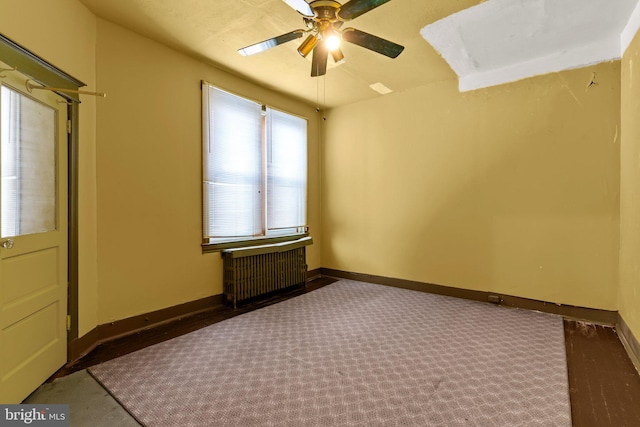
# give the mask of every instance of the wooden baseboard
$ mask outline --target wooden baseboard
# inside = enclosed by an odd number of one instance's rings
[[[583,320],[606,325],[621,325],[618,331],[630,342],[624,345],[636,352],[635,364],[640,356],[640,346],[616,311],[610,311],[556,304],[506,295],[498,295],[488,292],[457,288],[401,279],[350,272],[326,268],[319,268],[307,271],[307,280],[323,276],[328,277],[341,278],[385,285],[484,302],[488,302],[491,297],[498,296],[501,305],[557,314],[577,320]],[[70,362],[77,361],[102,343],[186,317],[223,306],[223,295],[215,295],[198,300],[100,325],[84,335],[69,342],[68,347],[68,358]]]
[[[556,304],[547,302],[489,292],[450,287],[421,282],[344,271],[325,268],[320,268],[322,276],[341,278],[391,286],[407,289],[460,298],[485,302],[491,302],[490,298],[498,297],[500,305],[561,315],[565,317],[577,320],[583,320],[595,323],[612,326],[616,324],[618,317],[617,311],[612,311]]]
[[[93,329],[88,333],[69,342],[68,347],[68,361],[73,362],[78,360],[90,352],[100,344],[109,341],[144,330],[149,329],[180,319],[214,309],[223,305],[223,295],[212,296],[167,308],[100,325]]]
[[[315,278],[320,277],[321,277],[322,273],[320,268],[316,268],[318,269],[309,270],[307,271],[306,276],[307,281],[309,281]]]
[[[78,360],[93,350],[100,342],[99,327],[95,327],[89,332],[82,336],[69,341],[68,346],[68,362],[73,362]]]
[[[221,294],[163,309],[104,324],[99,325],[81,337],[75,338],[68,343],[68,362],[74,362],[85,356],[102,343],[144,330],[159,326],[178,319],[215,309],[223,304],[223,295]],[[306,271],[307,282],[321,276],[321,268]]]
[[[626,323],[623,318],[623,317],[618,314],[618,320],[616,324],[616,330],[619,337],[623,345],[636,369],[640,374],[640,343]]]

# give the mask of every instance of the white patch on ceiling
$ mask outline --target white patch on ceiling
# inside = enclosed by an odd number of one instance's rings
[[[514,81],[542,74],[580,67],[620,58],[638,27],[640,11],[635,11],[638,0],[490,0],[449,16],[424,27],[420,33],[443,57],[458,75],[460,91],[467,91]],[[624,46],[626,33],[629,40]]]

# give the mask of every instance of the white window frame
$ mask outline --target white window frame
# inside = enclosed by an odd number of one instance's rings
[[[307,163],[308,143],[308,119],[297,115],[286,112],[222,89],[202,80],[203,141],[203,163],[202,186],[203,202],[202,206],[203,224],[203,251],[218,250],[228,248],[258,245],[297,239],[308,235],[307,216],[308,194],[308,167]],[[261,107],[261,139],[260,143],[262,151],[261,156],[261,181],[260,192],[262,196],[261,207],[262,226],[260,231],[250,235],[217,237],[210,236],[207,211],[209,204],[207,186],[213,183],[207,179],[210,158],[210,148],[213,143],[211,127],[211,103],[209,94],[211,89],[236,97],[248,102],[253,102]],[[305,142],[303,151],[304,163],[303,167],[304,183],[304,201],[300,207],[303,209],[301,224],[285,228],[270,228],[268,222],[267,201],[269,196],[270,186],[268,182],[268,162],[271,139],[271,125],[269,119],[271,111],[302,120],[298,123],[304,123]]]

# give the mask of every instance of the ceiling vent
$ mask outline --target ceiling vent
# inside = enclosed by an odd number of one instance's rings
[[[379,93],[383,95],[387,94],[392,92],[393,91],[381,83],[379,82],[370,85],[370,88]]]

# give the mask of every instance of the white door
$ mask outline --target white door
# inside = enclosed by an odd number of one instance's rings
[[[0,122],[0,229],[0,403],[19,403],[25,398],[66,362],[67,266],[67,163],[66,103],[58,95],[46,90],[27,92],[23,76],[17,72],[11,72],[1,81]]]

